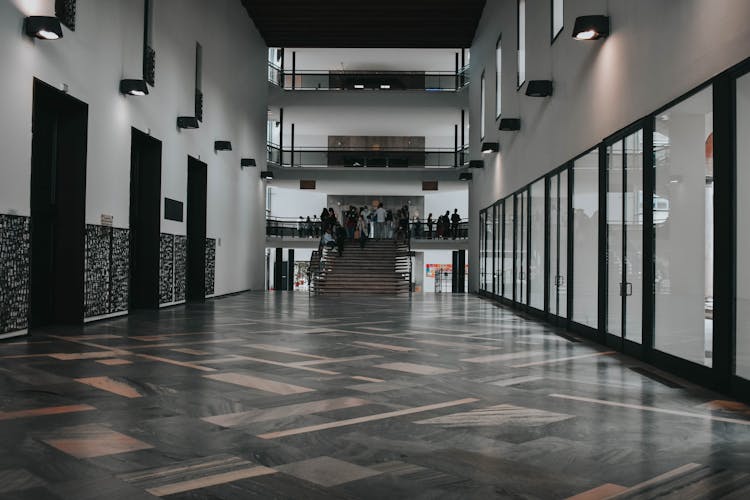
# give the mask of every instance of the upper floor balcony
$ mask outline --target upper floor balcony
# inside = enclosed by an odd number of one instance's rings
[[[469,52],[464,49],[346,49],[270,48],[268,62],[268,81],[279,88],[288,91],[300,90],[381,92],[394,91],[444,92],[458,92],[469,85]]]

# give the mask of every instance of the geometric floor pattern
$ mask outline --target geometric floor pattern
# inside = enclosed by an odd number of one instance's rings
[[[747,406],[471,295],[431,294],[402,297],[317,297],[285,292],[245,294],[75,327],[56,327],[34,331],[30,336],[0,342],[0,499],[262,499],[603,498],[750,498],[750,410]]]

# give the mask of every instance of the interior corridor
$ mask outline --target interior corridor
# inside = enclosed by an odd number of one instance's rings
[[[376,297],[309,297],[305,294],[248,293],[199,304],[149,312],[78,327],[55,327],[0,346],[0,498],[16,499],[275,498],[305,499],[326,498],[750,498],[750,408],[660,372],[637,361],[470,295],[427,294],[404,298]]]

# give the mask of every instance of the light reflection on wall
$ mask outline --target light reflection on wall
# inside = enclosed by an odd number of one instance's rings
[[[26,16],[39,15],[54,15],[54,2],[50,0],[11,0],[11,3],[16,6],[16,8]]]

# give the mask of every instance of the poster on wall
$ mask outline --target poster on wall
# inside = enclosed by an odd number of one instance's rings
[[[434,278],[437,273],[453,273],[453,264],[425,264],[425,277],[430,278]],[[465,267],[466,273],[468,273],[468,263]]]

